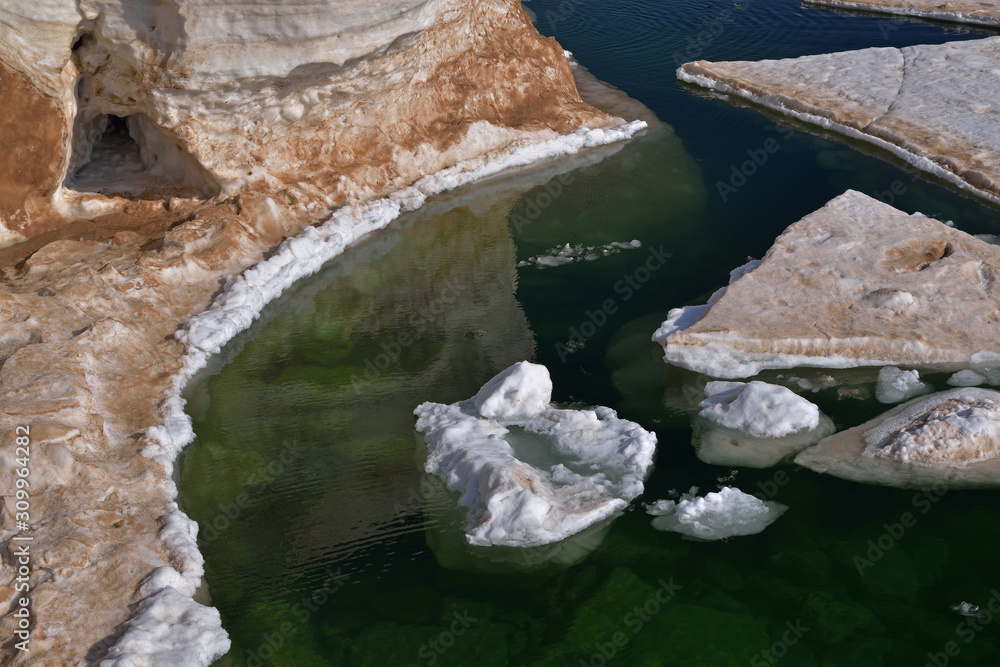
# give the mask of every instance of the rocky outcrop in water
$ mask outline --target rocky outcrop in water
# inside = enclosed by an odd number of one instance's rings
[[[879,48],[759,62],[691,62],[677,70],[678,79],[750,101],[792,118],[878,146],[922,170],[995,203],[1000,200],[1000,94],[995,83],[1000,37],[978,40],[897,48]]]
[[[794,224],[778,237],[761,262],[736,271],[730,285],[717,292],[707,305],[674,309],[653,337],[664,346],[665,361],[719,378],[750,377],[765,368],[883,366],[912,366],[956,368],[974,364],[1000,365],[1000,286],[1000,248],[930,218],[905,213],[858,192],[849,191]]]

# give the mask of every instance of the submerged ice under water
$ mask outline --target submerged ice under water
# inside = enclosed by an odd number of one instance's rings
[[[728,4],[531,0],[541,31],[555,35],[585,66],[644,102],[673,126],[626,144],[550,167],[567,173],[527,171],[432,200],[265,308],[261,320],[230,343],[187,388],[188,408],[198,437],[178,461],[183,508],[200,523],[208,589],[234,644],[219,666],[284,665],[556,665],[593,664],[594,655],[621,665],[747,665],[780,642],[790,623],[810,628],[781,658],[787,665],[920,665],[958,639],[959,602],[986,609],[992,598],[997,495],[985,491],[913,492],[852,484],[789,466],[761,469],[704,463],[695,456],[689,417],[709,378],[666,366],[649,336],[673,305],[703,302],[747,256],[760,257],[780,230],[850,187],[954,223],[967,232],[997,234],[994,212],[848,146],[777,126],[766,117],[682,90],[670,79],[677,60],[782,57],[843,49],[967,38],[958,28],[834,14],[783,0]],[[555,555],[540,548],[459,552],[446,536],[464,533],[454,494],[427,486],[411,411],[424,400],[447,404],[466,399],[496,373],[524,358],[550,367],[556,402],[607,406],[658,435],[657,459],[640,501],[649,503],[696,484],[706,494],[726,486],[790,508],[762,533],[700,543],[655,530],[639,506]],[[756,378],[801,391],[840,427],[861,423],[887,409],[875,399],[877,370],[821,372],[797,370]],[[517,263],[566,245],[597,248],[635,238],[642,247],[542,271]],[[773,137],[781,148],[725,202],[717,186],[732,179],[732,167]],[[948,664],[985,665],[1000,661],[1000,640],[981,631]],[[918,379],[936,390],[947,388],[948,374],[925,373]],[[653,272],[645,262],[653,249],[673,256]],[[654,600],[657,612],[643,620],[633,612]],[[659,602],[664,581],[678,590],[666,603]],[[599,651],[610,642],[617,648],[610,660]]]

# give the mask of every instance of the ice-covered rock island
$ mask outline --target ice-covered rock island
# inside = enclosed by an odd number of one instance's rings
[[[524,361],[509,367],[488,382],[473,398],[450,405],[428,402],[416,407],[416,429],[423,433],[427,448],[426,472],[440,476],[449,490],[460,493],[459,503],[468,508],[466,536],[469,544],[530,547],[558,542],[614,515],[640,494],[655,451],[656,436],[632,422],[618,418],[614,411],[603,406],[588,410],[557,409],[551,405],[552,384],[546,367]]]
[[[911,400],[864,424],[841,432],[800,453],[794,461],[813,470],[854,481],[903,487],[927,488],[942,484],[952,487],[1000,487],[1000,392],[966,386]]]
[[[856,191],[848,191],[792,225],[779,236],[758,265],[734,271],[730,284],[716,293],[706,305],[675,308],[652,338],[664,347],[666,362],[723,379],[749,377],[762,370],[803,366],[837,368],[864,366],[907,366],[957,370],[972,365],[987,367],[1000,358],[1000,285],[1000,248],[925,216],[907,214]]]

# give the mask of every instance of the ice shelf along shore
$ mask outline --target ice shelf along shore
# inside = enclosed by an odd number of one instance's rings
[[[699,459],[709,464],[761,468],[772,466],[821,440],[835,431],[832,421],[820,412],[817,406],[787,388],[758,381],[748,382],[709,382],[704,389],[706,398],[697,406],[700,410],[693,418],[693,442]]]
[[[1000,283],[1000,248],[925,216],[907,214],[858,192],[848,191],[783,231],[762,260],[733,271],[730,284],[716,292],[705,305],[674,308],[652,338],[663,346],[666,362],[715,377],[730,379],[749,377],[764,369],[811,367],[902,366],[957,370],[972,367],[983,375],[992,375],[1000,365]]]
[[[678,500],[661,500],[647,507],[647,513],[655,517],[652,521],[653,527],[662,531],[677,532],[688,537],[703,540],[716,540],[759,533],[776,520],[788,509],[785,505],[772,501],[764,501],[733,487],[723,487],[719,492],[712,492],[700,497],[696,495],[699,489],[693,488]]]
[[[760,62],[689,62],[676,71],[680,80],[750,101],[800,121],[876,145],[916,167],[996,204],[1000,201],[1000,89],[993,83],[1000,44],[1000,36],[977,40],[898,48],[884,47]]]
[[[812,470],[854,481],[910,488],[931,488],[943,485],[949,488],[983,488],[1000,486],[1000,392],[969,387],[954,389],[913,399],[864,424],[841,432],[800,453],[794,461]]]
[[[614,411],[605,407],[583,410],[558,409],[551,405],[552,384],[546,367],[522,361],[511,366],[486,383],[474,398],[454,404],[424,403],[416,408],[417,430],[423,433],[428,452],[424,470],[441,478],[449,490],[460,493],[459,503],[468,508],[465,536],[471,545],[533,547],[559,542],[617,514],[640,495],[655,452],[656,436],[630,421],[619,419]]]

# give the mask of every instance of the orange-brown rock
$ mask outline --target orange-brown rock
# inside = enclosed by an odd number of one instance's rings
[[[560,46],[536,33],[516,0],[365,3],[355,0],[304,3],[257,0],[152,2],[42,0],[26,4],[0,0],[0,528],[4,563],[13,564],[17,534],[31,536],[31,651],[22,653],[11,640],[18,628],[16,570],[5,568],[0,578],[0,663],[15,665],[208,665],[226,646],[214,610],[190,601],[202,569],[190,527],[176,509],[176,489],[161,459],[141,455],[150,443],[147,432],[166,418],[162,403],[180,368],[185,348],[174,336],[180,325],[205,309],[226,281],[254,264],[283,240],[328,217],[338,205],[377,199],[445,168],[473,171],[488,159],[586,127],[614,128],[622,122],[582,102]],[[18,426],[30,427],[30,518],[25,531],[15,521]],[[137,621],[152,618],[185,650],[171,655],[135,645]]]

